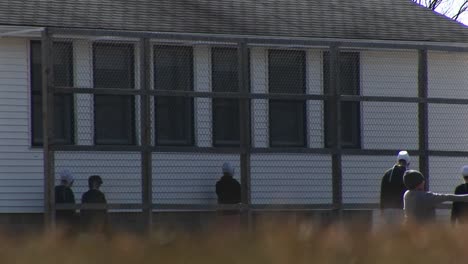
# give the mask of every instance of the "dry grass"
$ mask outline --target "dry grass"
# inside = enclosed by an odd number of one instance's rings
[[[164,230],[155,231],[151,236],[139,237],[128,234],[120,234],[110,238],[81,235],[71,239],[65,239],[58,233],[17,238],[3,236],[0,240],[0,254],[2,263],[32,264],[53,263],[61,264],[74,263],[78,264],[163,263],[174,264],[179,263],[202,264],[244,264],[253,263],[257,264],[310,263],[351,263],[355,264],[398,263],[465,263],[468,258],[468,228],[459,227],[453,228],[446,226],[431,226],[424,228],[387,229],[374,232],[363,232],[361,228],[330,227],[325,229],[318,229],[311,225],[305,224],[300,225],[284,223],[264,223],[256,232],[240,234],[233,230],[229,232],[217,230],[210,233],[187,233]]]

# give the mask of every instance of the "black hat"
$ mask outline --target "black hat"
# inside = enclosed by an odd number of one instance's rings
[[[424,176],[419,171],[415,170],[408,170],[404,173],[403,177],[404,185],[410,190],[414,189],[425,180]]]
[[[101,185],[103,182],[101,177],[97,175],[93,175],[88,178],[88,182],[89,186],[90,186],[95,182]]]

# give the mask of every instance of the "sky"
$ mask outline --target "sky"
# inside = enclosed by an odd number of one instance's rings
[[[465,0],[445,0],[439,7],[437,11],[443,14],[447,14],[449,17],[456,13],[461,5]],[[465,24],[466,25],[468,25],[468,11],[466,12],[460,16],[459,21]]]

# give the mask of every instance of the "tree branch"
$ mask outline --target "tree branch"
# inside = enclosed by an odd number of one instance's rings
[[[456,14],[452,16],[452,19],[457,20],[459,19],[460,15],[461,15],[467,11],[468,7],[468,0],[465,0],[458,10]]]
[[[465,0],[461,3],[459,3],[455,4],[453,0],[412,0],[412,1],[429,9],[437,12],[449,17],[454,20],[459,20],[462,14],[463,14],[468,11],[468,0]],[[452,11],[456,9],[455,13]],[[452,7],[454,6],[459,6],[457,7]]]

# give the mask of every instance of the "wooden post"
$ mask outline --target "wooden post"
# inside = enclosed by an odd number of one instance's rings
[[[55,229],[55,206],[54,185],[55,181],[54,168],[54,152],[52,148],[54,138],[53,109],[54,103],[53,78],[53,42],[47,28],[42,31],[41,42],[41,49],[42,81],[42,107],[43,143],[43,155],[44,177],[44,222],[46,230]]]
[[[342,200],[342,164],[341,123],[341,102],[340,97],[341,93],[340,84],[340,51],[337,45],[330,46],[330,60],[329,92],[331,96],[329,109],[331,120],[329,120],[330,124],[330,134],[332,141],[332,176],[333,206],[335,212],[335,216],[340,219],[342,214],[343,201]]]
[[[142,191],[143,215],[146,230],[147,230],[149,234],[152,229],[152,163],[151,140],[151,116],[150,111],[151,99],[148,93],[150,86],[150,77],[151,49],[149,39],[145,38],[140,40],[140,77],[141,101],[140,106],[141,118],[140,122],[141,136],[141,143],[142,149],[141,153]]]
[[[429,171],[428,138],[428,105],[427,101],[418,103],[418,110],[419,152],[419,165],[421,173],[425,176],[426,180],[426,189],[428,189],[430,180],[429,175]],[[418,94],[419,98],[424,99],[428,99],[428,72],[427,53],[427,49],[422,49],[418,51]]]
[[[250,126],[250,102],[249,98],[239,99],[240,133],[240,147],[241,151],[240,158],[241,184],[241,201],[243,205],[247,206],[247,210],[242,213],[242,222],[244,227],[248,228],[250,227],[251,211],[250,213],[251,197],[250,160],[251,156],[250,152],[251,148],[250,141],[251,143]],[[250,77],[249,68],[249,51],[246,43],[241,41],[238,45],[238,60],[239,92],[244,94],[249,93],[249,75]]]

